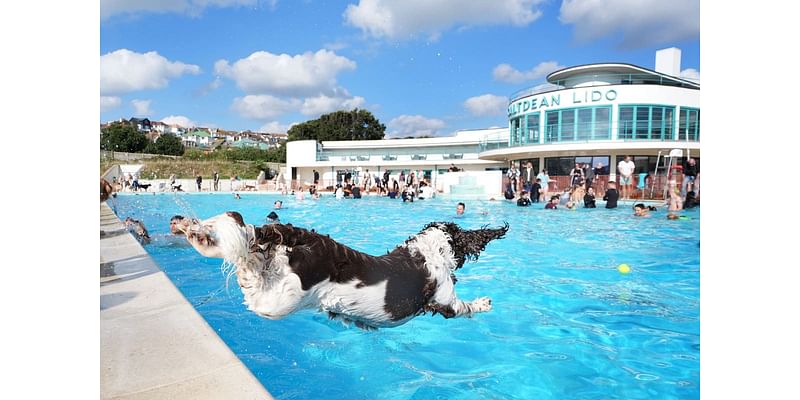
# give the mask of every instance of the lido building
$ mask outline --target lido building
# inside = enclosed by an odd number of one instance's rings
[[[680,165],[690,156],[700,162],[700,83],[680,77],[680,49],[670,48],[656,52],[655,69],[624,63],[597,63],[564,68],[548,75],[546,84],[518,91],[509,97],[507,128],[468,131],[444,138],[332,142],[297,141],[288,143],[286,159],[294,180],[308,181],[314,168],[324,177],[324,186],[330,186],[344,170],[351,169],[373,173],[389,169],[393,176],[402,171],[421,171],[429,181],[437,181],[436,189],[447,194],[451,182],[445,179],[451,163],[462,169],[462,174],[486,175],[479,180],[490,196],[502,193],[504,173],[513,163],[521,172],[530,161],[535,173],[547,168],[551,178],[550,191],[569,186],[569,173],[576,163],[589,164],[600,173],[595,181],[601,193],[606,182],[617,180],[616,164],[630,155],[636,166],[634,184],[649,196],[662,197],[661,189],[668,173],[665,165]]]

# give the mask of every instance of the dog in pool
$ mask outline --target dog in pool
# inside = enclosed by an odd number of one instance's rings
[[[428,313],[441,314],[444,318],[467,317],[492,310],[491,300],[486,296],[467,302],[458,298],[455,291],[455,272],[468,260],[476,260],[491,240],[503,238],[509,228],[508,224],[496,229],[463,230],[453,222],[433,222],[390,252],[381,256],[374,256],[354,250],[314,231],[279,223],[257,226],[245,223],[239,212],[227,212],[203,221],[193,220],[185,232],[188,242],[203,256],[224,259],[223,266],[235,273],[248,309],[263,317],[271,319],[280,319],[302,309],[317,309],[328,313],[329,317],[365,329],[399,326],[417,316]]]

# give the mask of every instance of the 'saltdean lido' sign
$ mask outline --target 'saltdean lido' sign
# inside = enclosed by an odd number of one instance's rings
[[[526,98],[511,104],[508,108],[508,117],[518,114],[555,106],[561,106],[562,97],[562,93],[548,94]],[[597,102],[606,101],[614,101],[618,98],[616,90],[610,90],[578,90],[574,91],[570,94],[564,94],[564,98],[572,102],[563,106],[575,106],[586,105]]]

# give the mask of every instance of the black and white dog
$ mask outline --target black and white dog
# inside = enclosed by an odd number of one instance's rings
[[[466,303],[456,296],[454,272],[468,260],[475,260],[491,240],[502,238],[509,229],[508,225],[495,229],[463,230],[453,222],[431,222],[419,233],[385,255],[377,257],[354,250],[320,234],[290,225],[271,224],[258,227],[244,223],[242,216],[237,212],[228,212],[203,221],[194,220],[185,233],[190,244],[204,256],[225,259],[225,264],[234,268],[248,309],[266,318],[279,319],[299,310],[312,308],[326,311],[331,318],[339,319],[365,329],[398,326],[419,315],[429,312],[442,314],[445,318],[470,317],[474,314],[491,310],[491,301],[487,296]]]

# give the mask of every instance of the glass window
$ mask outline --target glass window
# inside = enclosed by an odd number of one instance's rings
[[[600,107],[595,109],[594,128],[593,139],[610,139],[610,107]]]
[[[695,141],[699,140],[699,129],[700,113],[699,109],[685,108],[680,109],[678,140],[684,140]]]
[[[539,132],[540,130],[539,125],[540,115],[541,114],[537,113],[527,115],[528,120],[527,123],[527,129],[528,135],[527,142],[530,144],[538,144],[540,140]]]
[[[692,140],[695,141],[699,140],[699,123],[700,119],[699,110],[689,110],[688,115],[688,127],[687,134],[688,140]]]
[[[637,139],[648,139],[648,135],[650,119],[650,107],[643,107],[639,106],[641,107],[636,107],[636,126],[634,138]]]
[[[561,110],[561,122],[560,137],[560,141],[571,141],[575,140],[574,134],[575,130],[574,121],[575,123],[575,114],[574,110]]]
[[[660,107],[654,107],[652,110],[652,121],[651,138],[654,139],[664,140],[663,133],[664,135],[663,124],[664,124],[663,113],[664,109]]]
[[[520,118],[515,118],[511,120],[511,124],[510,145],[513,146],[520,144]]]
[[[572,168],[574,168],[574,157],[551,157],[549,158],[545,158],[545,167],[548,171],[548,175],[552,177],[555,176],[568,176]]]
[[[554,142],[558,141],[559,117],[559,111],[548,111],[546,114],[546,123],[547,121],[546,129],[546,133],[545,142]]]
[[[634,107],[619,107],[619,126],[618,139],[630,139],[633,137]]]
[[[610,107],[591,107],[561,110],[555,111],[548,111],[546,114],[547,121],[545,142],[572,141],[586,141],[596,139],[608,139],[610,135]]]
[[[665,108],[664,127],[664,140],[673,140],[674,112],[674,108],[669,107]]]
[[[576,163],[587,163],[593,168],[597,167],[598,164],[601,164],[601,175],[608,175],[609,171],[609,164],[610,156],[579,156],[577,157],[555,157],[545,158],[545,168],[548,169],[548,174],[551,176],[569,176],[570,171],[573,169]]]
[[[583,141],[591,139],[591,135],[593,124],[593,109],[589,108],[579,109],[578,112],[577,131],[577,135],[576,140]]]
[[[592,163],[591,165],[594,169],[600,166],[600,170],[599,175],[608,175],[610,172],[609,166],[610,156],[592,156]],[[596,169],[596,175],[598,173]]]
[[[653,105],[637,105],[633,106],[620,106],[619,130],[618,137],[620,139],[655,140],[672,140],[672,132],[674,107]]]

